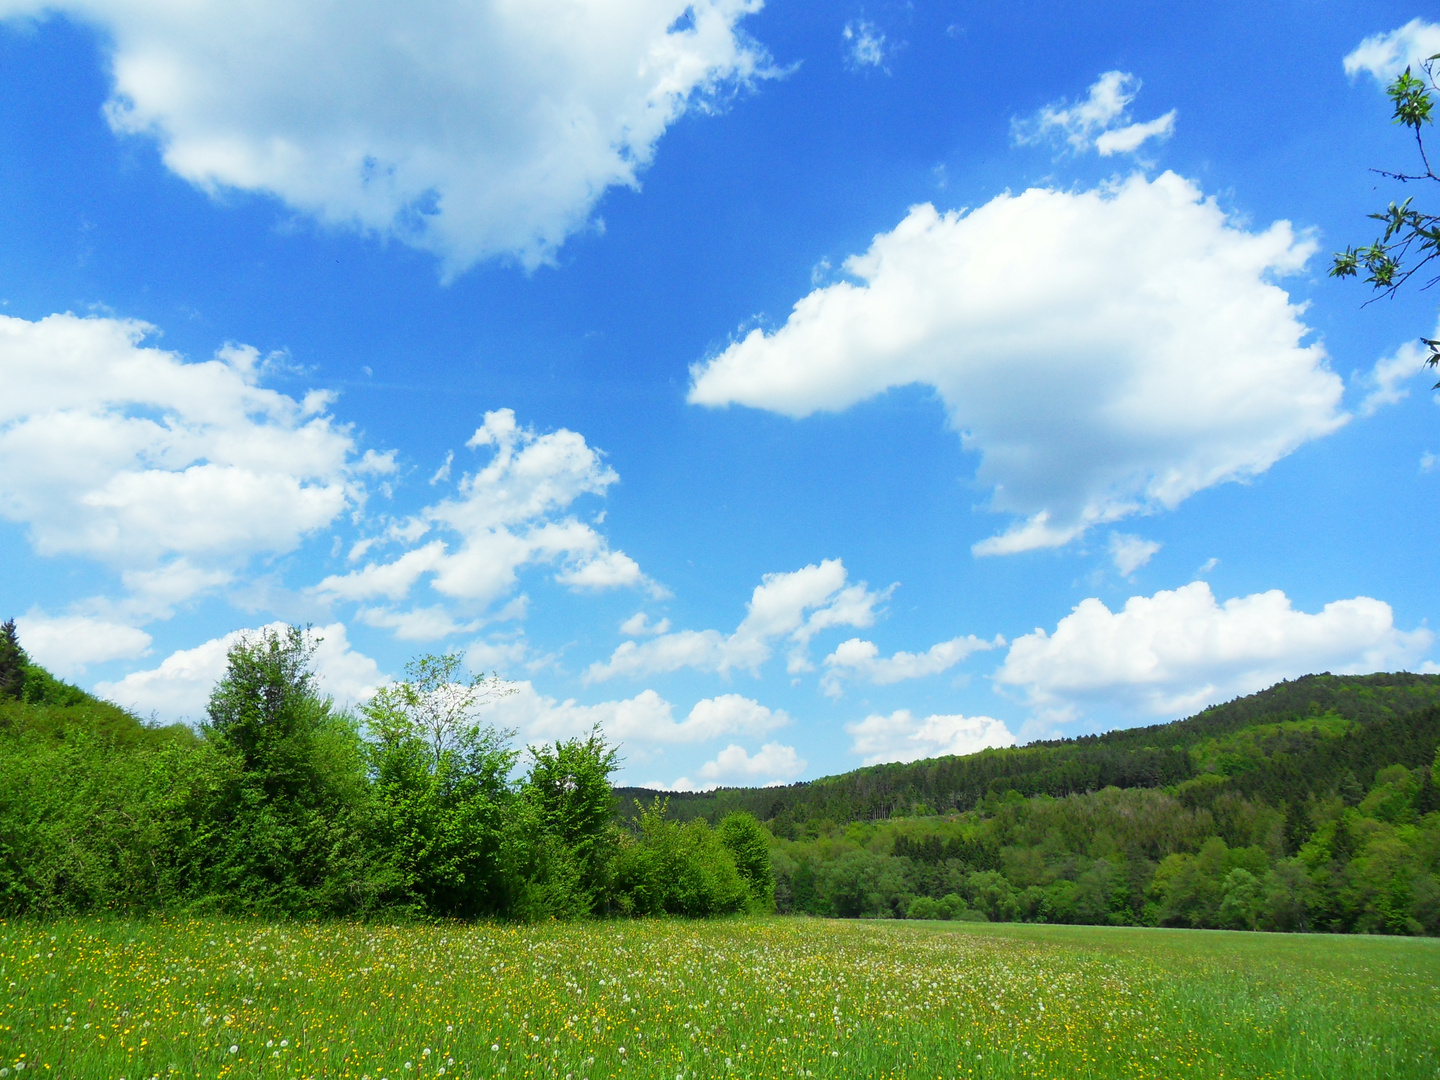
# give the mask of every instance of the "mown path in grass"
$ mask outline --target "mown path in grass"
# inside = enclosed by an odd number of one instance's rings
[[[115,1080],[266,1077],[432,1080],[467,1077],[539,1078],[874,1077],[1222,1077],[1440,1077],[1440,941],[1068,927],[852,922],[776,918],[709,922],[652,921],[530,926],[460,925],[273,924],[240,920],[73,920],[0,924],[0,1080],[29,1080],[30,1074]]]

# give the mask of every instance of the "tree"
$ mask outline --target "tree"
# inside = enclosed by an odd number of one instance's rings
[[[16,624],[12,618],[0,625],[0,698],[8,697],[18,699],[23,696],[28,664],[28,658],[19,644]]]
[[[372,773],[384,812],[387,847],[393,857],[406,900],[432,913],[455,917],[505,913],[510,901],[501,856],[505,818],[513,816],[514,793],[509,777],[517,754],[508,747],[512,733],[477,722],[478,707],[509,691],[495,677],[463,679],[458,655],[423,655],[406,666],[411,679],[381,688],[361,710],[374,741],[370,747]]]
[[[365,711],[373,725],[386,723],[386,716],[400,720],[408,732],[418,733],[426,740],[437,767],[447,750],[462,749],[475,727],[475,716],[482,707],[517,691],[504,683],[497,674],[473,676],[467,679],[462,674],[463,660],[457,653],[421,655],[406,665],[407,680],[380,688]],[[385,731],[377,729],[377,734],[384,739]]]
[[[610,746],[598,726],[584,739],[574,738],[552,745],[532,745],[526,749],[531,764],[522,789],[523,798],[542,847],[549,842],[556,873],[565,878],[573,872],[573,884],[565,888],[574,892],[575,910],[588,913],[608,882],[611,831],[610,826],[616,799],[608,778],[619,766],[618,749]]]
[[[310,664],[319,639],[298,627],[243,636],[228,651],[226,672],[211,694],[205,740],[234,763],[233,779],[216,792],[212,814],[216,838],[207,869],[211,891],[224,906],[251,911],[302,914],[350,911],[370,905],[385,887],[375,857],[383,855],[370,840],[375,823],[361,740],[355,722],[318,691]]]
[[[723,818],[716,829],[721,842],[729,851],[741,876],[746,882],[756,907],[764,911],[773,910],[775,889],[770,852],[770,832],[752,815],[745,812],[734,812]]]
[[[1363,272],[1364,280],[1383,295],[1393,295],[1426,265],[1440,257],[1440,216],[1425,213],[1413,207],[1413,195],[1400,203],[1391,202],[1386,210],[1368,216],[1384,224],[1383,234],[1367,246],[1336,253],[1329,273],[1335,277],[1359,277]],[[1433,55],[1422,65],[1423,78],[1417,77],[1409,66],[1386,88],[1393,105],[1392,122],[1412,129],[1422,170],[1414,173],[1374,170],[1384,177],[1406,184],[1428,180],[1440,184],[1425,147],[1424,127],[1432,122],[1432,91],[1440,91],[1435,80],[1435,64],[1440,54]],[[1430,353],[1425,363],[1433,368],[1440,364],[1440,340],[1422,338]],[[1440,281],[1439,274],[1420,286],[1426,289]]]

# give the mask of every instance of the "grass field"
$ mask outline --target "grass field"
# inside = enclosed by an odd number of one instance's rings
[[[437,1080],[441,1077],[567,1078],[846,1077],[1427,1077],[1440,1077],[1440,941],[1068,927],[767,919],[702,923],[663,921],[529,926],[286,924],[215,920],[159,921],[78,920],[0,925],[0,1080],[30,1080],[30,1075],[96,1078],[352,1077],[356,1080]]]

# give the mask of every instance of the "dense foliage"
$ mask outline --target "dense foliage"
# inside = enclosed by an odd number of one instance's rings
[[[421,657],[354,716],[318,693],[309,666],[316,640],[298,628],[237,643],[200,728],[150,726],[31,665],[10,625],[0,632],[0,914],[180,910],[302,915],[389,913],[523,919],[665,914],[695,917],[763,909],[820,915],[1440,934],[1440,677],[1416,675],[1308,676],[1168,724],[909,764],[879,766],[784,789],[737,789],[643,800],[609,784],[618,756],[600,733],[516,751],[508,734],[480,722],[479,709],[506,689],[495,678],[463,678],[456,657]]]
[[[634,833],[615,824],[615,796],[608,781],[618,759],[600,734],[526,749],[523,762],[505,734],[480,722],[475,711],[502,689],[493,679],[462,679],[455,657],[422,657],[410,666],[408,680],[382,689],[357,716],[338,709],[315,688],[309,663],[317,640],[305,632],[264,633],[234,645],[200,728],[147,726],[122,710],[57,680],[27,659],[10,623],[0,635],[0,863],[0,914],[55,914],[113,909],[136,912],[185,910],[308,916],[376,913],[530,919],[616,913],[713,914],[770,908],[773,892],[766,830],[746,816],[677,828],[657,811]]]
[[[1361,677],[1309,676],[1214,708],[1177,723],[905,765],[880,766],[781,790],[736,789],[676,799],[677,816],[698,819],[740,808],[758,809],[778,836],[773,855],[779,910],[847,917],[963,918],[1013,921],[1440,934],[1440,678],[1399,673]]]

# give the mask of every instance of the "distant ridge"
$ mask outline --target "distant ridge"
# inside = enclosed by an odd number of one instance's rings
[[[749,811],[783,836],[810,821],[845,822],[968,810],[1010,792],[1057,797],[1107,788],[1170,788],[1188,803],[1208,803],[1225,790],[1260,796],[1272,803],[1299,802],[1311,794],[1332,792],[1345,781],[1368,787],[1378,768],[1398,762],[1411,767],[1429,766],[1440,740],[1440,675],[1401,673],[1360,676],[1308,675],[1210,708],[1183,720],[1068,739],[1039,741],[1020,747],[866,767],[837,775],[775,788],[722,788],[705,793],[668,792],[670,815],[683,821],[700,816],[713,821],[735,810]],[[652,789],[617,787],[620,817],[633,818],[636,799],[647,804],[658,794]]]

